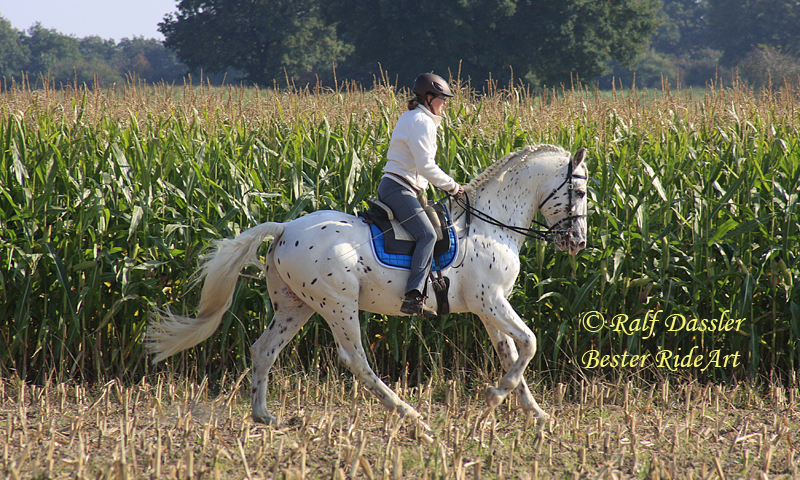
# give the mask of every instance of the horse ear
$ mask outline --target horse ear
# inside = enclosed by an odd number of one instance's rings
[[[573,168],[578,166],[579,165],[584,162],[587,154],[587,150],[584,146],[584,148],[580,148],[575,154],[572,160],[572,162]]]

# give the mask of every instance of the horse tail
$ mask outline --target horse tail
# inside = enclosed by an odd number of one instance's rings
[[[242,233],[234,239],[225,239],[214,242],[215,250],[205,257],[196,277],[196,284],[204,280],[197,318],[175,315],[167,309],[154,311],[151,315],[152,322],[147,331],[145,342],[145,346],[149,353],[156,354],[152,363],[157,363],[183,350],[194,346],[206,339],[218,328],[224,314],[231,305],[234,291],[241,270],[248,265],[255,265],[264,270],[265,266],[258,256],[257,249],[269,237],[277,238],[284,232],[284,224],[267,222],[252,228]]]

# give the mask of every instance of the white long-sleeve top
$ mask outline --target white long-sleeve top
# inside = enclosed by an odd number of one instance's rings
[[[387,155],[387,162],[383,172],[401,176],[409,184],[420,191],[424,191],[430,182],[434,186],[451,194],[456,194],[460,185],[441,169],[435,162],[435,155],[437,150],[436,131],[442,120],[440,116],[435,115],[426,108],[421,105],[414,109],[407,111],[401,115],[393,131]],[[390,175],[388,178],[397,179]]]

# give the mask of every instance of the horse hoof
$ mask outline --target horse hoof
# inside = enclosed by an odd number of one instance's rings
[[[537,416],[537,420],[544,422],[548,421],[551,417],[550,414],[547,413],[543,411],[538,415]]]
[[[254,423],[260,423],[266,425],[277,425],[278,423],[277,418],[271,414],[267,414],[263,416],[254,414],[250,415]]]
[[[416,419],[423,431],[428,432],[432,432],[432,428],[424,421],[420,419]]]
[[[537,428],[541,429],[548,424],[547,423],[550,419],[550,415],[544,412],[543,412],[539,415],[537,415],[536,420]]]
[[[486,390],[484,396],[485,401],[490,409],[494,409],[502,403],[505,397],[500,390],[493,386],[489,386]]]

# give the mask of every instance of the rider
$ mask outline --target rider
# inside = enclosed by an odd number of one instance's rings
[[[378,199],[390,207],[396,219],[406,228],[416,241],[411,261],[410,274],[406,287],[406,292],[400,312],[422,316],[435,316],[436,312],[424,305],[423,291],[432,263],[436,234],[417,197],[425,192],[429,183],[459,199],[465,190],[435,163],[437,147],[436,131],[441,121],[441,114],[448,98],[454,97],[447,83],[438,75],[423,73],[416,78],[413,88],[414,96],[408,102],[407,111],[401,115],[393,131],[387,155],[388,160],[378,190]]]

